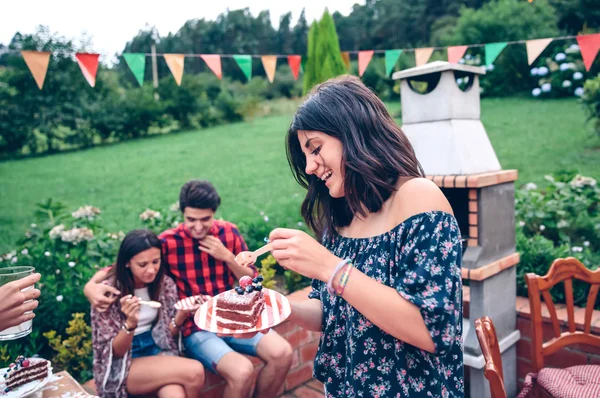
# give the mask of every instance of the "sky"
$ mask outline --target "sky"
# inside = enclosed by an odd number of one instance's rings
[[[45,25],[54,33],[79,42],[79,38],[86,36],[91,39],[92,50],[101,54],[106,58],[122,51],[126,43],[148,24],[157,28],[161,36],[166,36],[170,32],[175,33],[188,19],[214,19],[228,9],[233,10],[248,7],[253,16],[266,9],[270,11],[273,24],[276,28],[281,15],[291,10],[294,25],[304,6],[309,23],[314,19],[319,18],[325,9],[325,3],[332,14],[335,10],[347,16],[355,3],[364,4],[366,0],[302,0],[298,1],[268,0],[162,0],[106,0],[102,1],[46,0],[30,0],[22,2],[7,1],[0,5],[0,43],[7,45],[16,32],[25,33],[33,33],[38,25]]]

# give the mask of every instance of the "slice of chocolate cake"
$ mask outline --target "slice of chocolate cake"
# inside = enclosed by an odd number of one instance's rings
[[[257,278],[242,277],[240,280],[240,286],[223,294],[216,297],[216,316],[217,326],[233,330],[248,329],[254,327],[258,321],[266,304],[260,283]]]
[[[50,362],[41,358],[24,358],[23,356],[19,356],[9,367],[4,375],[4,381],[6,385],[6,391],[11,391],[20,386],[36,380],[42,380],[48,376],[50,371]]]

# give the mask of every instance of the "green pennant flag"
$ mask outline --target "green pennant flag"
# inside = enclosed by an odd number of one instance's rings
[[[302,56],[301,61],[301,67],[304,74],[305,72],[305,66],[308,59],[308,57],[306,56]]]
[[[499,42],[495,43],[485,44],[485,58],[486,66],[488,66],[492,64],[507,45],[507,43],[505,42]]]
[[[145,60],[146,56],[142,53],[123,53],[123,56],[126,62],[140,86],[144,85],[143,84],[145,69]]]
[[[394,50],[386,50],[385,54],[386,76],[389,76],[392,71],[402,52],[402,50],[400,49],[396,49]]]
[[[252,77],[252,57],[249,55],[233,55],[233,57],[236,62],[249,81]]]

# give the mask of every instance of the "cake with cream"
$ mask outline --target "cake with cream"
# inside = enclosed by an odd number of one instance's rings
[[[239,282],[239,286],[216,297],[215,305],[217,326],[233,330],[249,329],[255,326],[260,318],[265,305],[265,299],[262,290],[262,285],[263,277],[259,276],[253,279],[247,276],[243,276]]]
[[[41,358],[25,358],[22,356],[18,356],[15,362],[10,364],[4,375],[5,392],[11,391],[27,383],[38,380],[42,380],[48,376],[50,371],[50,362]]]

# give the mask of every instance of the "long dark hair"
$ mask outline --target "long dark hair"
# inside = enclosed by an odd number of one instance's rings
[[[301,213],[307,225],[320,237],[331,228],[336,228],[349,225],[355,215],[366,216],[365,208],[370,212],[377,212],[394,191],[398,177],[423,177],[424,172],[416,157],[412,146],[400,127],[393,120],[382,101],[355,76],[344,75],[329,80],[313,88],[304,102],[295,113],[288,131],[286,149],[288,161],[297,182],[308,191],[302,204]],[[345,197],[331,198],[327,188],[316,176],[306,174],[306,160],[298,140],[298,131],[317,131],[339,139],[343,147],[342,164]]]
[[[153,300],[157,300],[160,293],[160,288],[164,272],[164,265],[161,242],[157,236],[152,231],[144,229],[140,229],[131,231],[126,235],[121,244],[119,250],[116,263],[111,269],[110,275],[115,279],[115,287],[120,291],[123,296],[130,294],[134,294],[135,285],[133,275],[130,268],[126,266],[133,257],[142,252],[155,247],[161,251],[161,264],[153,282],[148,285],[149,296]]]

